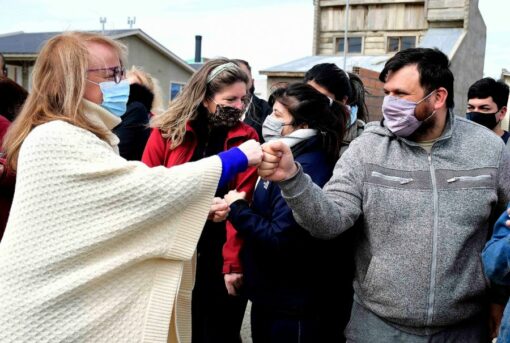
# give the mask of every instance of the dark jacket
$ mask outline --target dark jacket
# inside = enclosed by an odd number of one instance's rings
[[[262,125],[267,116],[272,113],[272,109],[266,101],[257,97],[254,93],[252,96],[251,102],[244,118],[244,122],[255,129],[259,137],[260,142],[263,143],[264,141],[262,134]]]
[[[120,155],[128,160],[141,160],[142,155],[147,141],[150,135],[149,121],[151,108],[154,95],[149,89],[144,86],[137,84],[130,85],[130,95],[127,104],[127,111],[121,116],[122,122],[112,130],[118,137],[120,141],[118,146]]]
[[[248,296],[252,301],[272,309],[277,313],[301,316],[321,312],[318,308],[334,303],[337,314],[343,311],[341,305],[349,310],[350,306],[352,274],[351,255],[347,246],[343,247],[341,238],[331,241],[324,241],[313,237],[296,223],[291,210],[282,197],[278,185],[269,181],[260,180],[256,188],[251,209],[246,201],[237,201],[232,204],[229,218],[245,241],[242,253],[242,261],[245,269],[244,284]],[[292,149],[296,160],[300,163],[318,186],[322,187],[331,177],[333,165],[327,162],[326,155],[315,137],[297,145]]]

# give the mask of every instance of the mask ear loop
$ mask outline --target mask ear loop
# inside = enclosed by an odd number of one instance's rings
[[[419,104],[428,98],[434,93],[438,91],[437,90],[433,90],[433,91],[429,93],[429,94],[415,104],[417,105]],[[436,114],[437,111],[435,109],[429,116],[422,121],[422,122],[426,122],[427,121]]]

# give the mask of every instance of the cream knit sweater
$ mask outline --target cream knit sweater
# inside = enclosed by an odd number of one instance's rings
[[[216,156],[168,169],[163,167],[150,168],[139,162],[128,162],[115,153],[117,138],[112,134],[106,143],[91,133],[62,121],[54,121],[36,127],[24,141],[19,156],[16,190],[7,228],[0,246],[0,342],[185,342],[189,342],[191,272],[185,265],[189,266],[221,174],[221,160]],[[118,119],[96,105],[85,102],[87,116],[97,124],[110,129],[118,123]],[[179,285],[186,287],[178,294]]]

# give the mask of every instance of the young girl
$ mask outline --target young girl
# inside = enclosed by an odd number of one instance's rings
[[[246,293],[252,302],[251,320],[253,341],[257,343],[314,342],[340,342],[349,316],[351,299],[350,284],[338,282],[337,277],[339,270],[350,270],[349,260],[341,256],[345,250],[337,241],[324,241],[314,238],[296,223],[290,209],[282,197],[278,186],[272,182],[260,180],[255,191],[251,207],[245,199],[252,199],[241,192],[231,191],[225,198],[231,209],[229,217],[245,241],[242,256],[244,269]],[[331,177],[333,167],[338,158],[347,117],[347,110],[343,105],[333,102],[307,84],[295,84],[285,88],[279,88],[273,94],[273,113],[267,117],[263,125],[263,134],[266,141],[281,140],[291,147],[294,157],[316,184],[322,187]]]

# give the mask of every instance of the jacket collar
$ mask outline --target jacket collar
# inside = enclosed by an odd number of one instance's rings
[[[392,133],[384,124],[384,118],[379,122],[373,122],[366,124],[364,132],[377,134],[382,136],[386,136],[401,140],[403,142],[409,145],[415,146],[419,146],[419,144],[413,141],[409,140],[405,138],[399,137]],[[454,129],[455,121],[455,116],[452,110],[448,108],[445,125],[443,132],[437,141],[442,141],[451,138]]]
[[[119,142],[119,138],[111,132],[112,129],[121,123],[121,119],[115,116],[100,106],[90,101],[83,99],[83,108],[86,115],[90,122],[100,128],[105,130],[109,132],[108,137],[108,142],[115,150]]]

